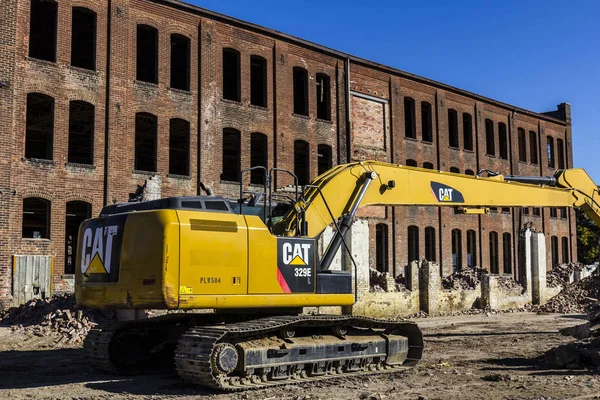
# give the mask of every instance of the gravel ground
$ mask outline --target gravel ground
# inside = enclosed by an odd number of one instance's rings
[[[582,370],[549,370],[543,363],[542,353],[553,347],[574,340],[558,334],[558,329],[582,323],[583,316],[550,314],[516,313],[511,314],[434,317],[417,320],[425,335],[426,346],[424,360],[411,372],[356,378],[337,379],[313,384],[297,385],[232,394],[224,394],[200,389],[184,384],[173,374],[126,377],[118,377],[99,373],[88,368],[83,358],[80,345],[56,345],[56,337],[48,336],[39,337],[23,331],[12,332],[8,327],[0,327],[0,399],[107,399],[113,400],[132,399],[192,399],[196,398],[249,400],[306,399],[428,399],[460,400],[479,399],[600,399],[600,374]]]

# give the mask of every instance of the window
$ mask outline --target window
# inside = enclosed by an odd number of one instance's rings
[[[475,174],[473,170],[467,169],[466,171],[465,169],[465,174],[467,175],[474,176]]]
[[[432,107],[430,103],[422,101],[421,104],[422,139],[422,141],[429,142],[433,142],[432,116]]]
[[[22,233],[22,238],[49,239],[50,237],[50,201],[40,198],[33,197],[23,199],[23,210]]]
[[[558,241],[558,237],[556,236],[551,236],[551,263],[552,261],[551,268],[553,268],[559,264],[559,258]]]
[[[241,101],[241,89],[240,66],[240,54],[237,50],[229,48],[223,48],[223,99],[239,102]]]
[[[294,107],[294,114],[309,116],[308,103],[308,73],[305,69],[298,67],[293,67],[293,85]]]
[[[92,104],[82,101],[71,101],[69,105],[69,127],[68,150],[68,162],[75,163],[93,165],[93,155],[95,115],[95,108]]]
[[[435,228],[431,227],[425,227],[425,258],[429,261],[436,261],[435,235]]]
[[[548,167],[550,168],[554,168],[555,166],[554,142],[553,137],[547,136],[547,149]]]
[[[72,201],[66,203],[66,219],[65,223],[66,227],[65,238],[65,265],[64,274],[75,274],[75,269],[79,227],[82,222],[91,217],[91,204],[81,201]]]
[[[419,261],[419,227],[412,225],[408,227],[408,261],[409,263],[416,260]]]
[[[407,159],[406,162],[406,166],[415,167],[417,167],[417,161],[412,159]]]
[[[428,162],[424,162],[423,164],[423,168],[428,169],[434,169],[434,165],[432,163]]]
[[[565,169],[565,160],[564,143],[562,139],[557,139],[557,147],[558,165],[558,169]]]
[[[53,160],[53,144],[54,122],[54,98],[38,93],[28,93],[27,98],[26,126],[25,158],[32,158],[49,160]]]
[[[569,242],[567,237],[563,237],[561,238],[562,258],[562,263],[568,263],[569,261]]]
[[[538,216],[538,218],[541,214],[540,208],[538,207],[533,207],[532,209],[532,213],[534,216]]]
[[[415,104],[415,100],[409,97],[404,97],[404,105],[405,137],[413,138],[416,139]]]
[[[526,136],[525,131],[523,128],[518,128],[518,145],[519,157],[519,161],[523,162],[527,162]]]
[[[485,120],[486,142],[486,154],[489,155],[494,156],[495,154],[494,124],[492,120],[491,119],[487,119]]]
[[[452,261],[453,273],[461,269],[462,269],[462,235],[461,230],[457,229],[452,229]]]
[[[251,167],[262,166],[268,169],[268,140],[267,136],[261,133],[251,133]],[[262,169],[251,170],[251,183],[256,184],[265,184],[265,173]]]
[[[96,34],[97,28],[96,24],[97,18],[96,13],[86,8],[78,7],[74,7],[72,11],[72,25],[71,48],[71,65],[77,67],[92,70],[96,70]]]
[[[140,171],[145,171],[156,172],[157,168],[157,117],[148,113],[141,112],[136,114],[135,127],[135,164],[134,169]]]
[[[55,62],[56,60],[57,26],[58,3],[54,1],[44,0],[31,0],[30,17],[29,48],[29,57]]]
[[[537,135],[535,131],[529,131],[530,156],[531,164],[537,165],[538,163],[538,154],[537,139]]]
[[[567,219],[567,208],[565,207],[561,207],[560,210],[560,218],[563,219]]]
[[[453,109],[448,109],[448,121],[449,143],[449,147],[459,148],[458,120],[458,116],[457,111]]]
[[[181,119],[170,119],[170,125],[169,148],[169,174],[188,176],[190,175],[190,125],[188,121]]]
[[[551,208],[550,209],[550,218],[557,218],[557,209],[553,207]]]
[[[172,34],[171,37],[170,82],[170,87],[186,91],[190,91],[190,39],[182,35],[176,34]]]
[[[323,144],[318,144],[318,176],[324,173],[332,168],[332,151],[331,146]]]
[[[499,147],[499,155],[501,159],[503,159],[507,160],[508,158],[508,140],[507,129],[506,124],[502,123],[498,124]]]
[[[508,274],[512,274],[512,252],[511,233],[503,233],[503,273]]]
[[[310,181],[310,155],[309,146],[308,142],[301,140],[294,140],[294,172],[298,179],[298,185],[307,185]]]
[[[388,228],[387,224],[380,223],[376,225],[376,270],[382,273],[388,272]]]
[[[477,262],[476,247],[477,249],[476,236],[476,232],[473,230],[467,230],[467,266],[471,268],[476,266]]]
[[[473,149],[473,129],[472,118],[471,114],[467,113],[463,113],[462,118],[463,116],[463,133],[464,149],[472,151]]]
[[[316,76],[316,94],[317,114],[317,118],[323,120],[331,120],[330,95],[330,78],[326,74],[318,73]]]
[[[137,25],[137,48],[136,71],[136,80],[153,83],[158,83],[158,30],[148,25]]]
[[[522,208],[523,215],[529,215],[529,208],[527,207],[523,207],[525,208]]]
[[[459,168],[454,167],[450,167],[450,172],[453,173],[460,173],[460,172]]]
[[[490,213],[496,213],[498,212],[498,208],[496,207],[489,207]]]
[[[502,207],[501,209],[501,213],[506,214],[510,214],[510,208],[508,207]]]
[[[252,105],[263,107],[267,107],[267,63],[265,59],[259,56],[252,55],[250,59],[250,80],[251,102]]]
[[[234,129],[227,128],[223,130],[223,145],[222,168],[221,181],[239,182],[239,175],[241,168],[241,143],[240,132]]]
[[[489,244],[490,266],[490,272],[494,274],[500,273],[499,272],[498,247],[498,233],[493,231],[489,233]]]

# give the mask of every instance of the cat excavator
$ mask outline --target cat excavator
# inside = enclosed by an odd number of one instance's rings
[[[257,167],[240,172],[240,199],[232,200],[212,195],[164,198],[150,201],[114,204],[104,208],[98,218],[89,219],[80,226],[77,250],[76,298],[79,305],[92,308],[124,310],[172,309],[162,316],[101,324],[90,330],[83,347],[89,363],[102,370],[120,374],[138,373],[174,366],[180,377],[189,382],[214,389],[232,391],[328,378],[401,371],[415,366],[423,355],[423,336],[417,325],[411,322],[344,315],[303,315],[303,307],[328,306],[350,306],[355,303],[356,283],[352,269],[340,271],[331,269],[336,254],[344,247],[352,258],[345,239],[359,207],[374,205],[448,206],[463,214],[484,214],[492,207],[580,207],[600,226],[599,190],[583,169],[560,170],[548,177],[507,176],[484,170],[472,176],[371,161],[338,165],[299,190],[297,177],[290,171]],[[263,177],[263,191],[249,194],[242,190],[243,177],[249,172]],[[286,192],[272,190],[277,173],[290,175],[295,184]],[[334,233],[322,256],[316,248],[324,230],[332,224]]]

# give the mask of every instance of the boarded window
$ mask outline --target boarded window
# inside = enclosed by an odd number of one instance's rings
[[[188,91],[190,90],[190,39],[182,35],[176,34],[171,35],[170,83],[170,87],[173,88]]]
[[[554,144],[554,140],[552,136],[547,136],[547,151],[548,167],[550,168],[554,168],[555,166],[555,161]]]
[[[316,74],[316,93],[317,115],[317,119],[327,120],[331,120],[331,109],[330,102],[331,104],[330,85],[330,78],[325,74],[318,73],[320,74]]]
[[[38,93],[28,93],[27,98],[26,126],[25,158],[32,158],[49,160],[53,159],[54,108],[54,98]]]
[[[419,227],[412,225],[408,227],[408,262],[419,260]]]
[[[295,114],[308,116],[308,73],[305,69],[298,67],[293,67],[293,90],[294,112]]]
[[[489,233],[489,250],[490,262],[489,269],[490,267],[490,272],[494,274],[498,274],[499,272],[498,246],[498,233],[493,231]]]
[[[324,144],[318,144],[318,174],[320,175],[324,173],[332,168],[332,150],[331,146]]]
[[[158,30],[148,25],[137,25],[137,47],[136,70],[136,80],[153,83],[158,83]]]
[[[170,125],[169,148],[169,174],[188,176],[190,175],[190,124],[188,121],[181,119],[170,119]]]
[[[92,104],[82,101],[71,101],[69,108],[69,128],[68,151],[68,162],[75,163],[93,165],[93,148],[94,136],[95,114],[95,108]]]
[[[308,142],[301,140],[294,140],[294,172],[298,179],[298,185],[307,185],[310,181],[310,153],[309,146]]]
[[[436,257],[435,236],[435,228],[431,227],[425,227],[425,258],[429,261],[436,261]]]
[[[381,223],[376,225],[376,270],[382,273],[388,272],[388,228],[387,224]]]
[[[476,232],[473,230],[467,230],[467,267],[473,267],[477,265],[477,258],[476,251],[477,247],[476,238]]]
[[[529,131],[529,135],[530,155],[530,160],[531,164],[537,165],[538,163],[538,152],[537,139],[537,135],[535,131]]]
[[[506,124],[502,123],[498,124],[499,147],[499,155],[501,159],[503,159],[507,160],[508,158],[508,139],[507,128]]]
[[[519,157],[519,161],[523,162],[527,162],[527,154],[526,141],[526,137],[525,130],[522,128],[518,128],[518,145]]]
[[[240,54],[237,50],[229,48],[224,48],[223,51],[222,63],[223,75],[223,99],[241,102],[241,87],[240,64]]]
[[[558,237],[556,236],[551,236],[551,268],[553,268],[557,265],[559,264],[559,256],[558,241]]]
[[[561,139],[557,139],[557,153],[558,165],[558,169],[565,169],[565,160],[564,141]]]
[[[409,97],[405,97],[404,100],[405,137],[414,138],[416,139],[416,126],[415,107],[415,103],[414,99]]]
[[[452,229],[452,261],[453,273],[461,269],[462,269],[462,234],[460,229]]]
[[[78,7],[74,7],[72,11],[72,26],[71,49],[71,65],[77,67],[92,70],[96,70],[96,46],[97,18],[96,13],[86,8]]]
[[[512,274],[512,252],[511,233],[503,233],[503,273],[508,274]]]
[[[56,60],[57,26],[57,20],[58,6],[57,2],[48,0],[31,0],[30,17],[29,48],[29,57],[55,62]]]
[[[492,120],[490,119],[486,119],[485,121],[486,143],[486,154],[489,155],[494,156],[495,154],[495,149],[494,128],[494,124]]]
[[[568,263],[569,261],[569,242],[567,237],[563,237],[561,238],[562,258],[562,263]]]
[[[460,172],[459,168],[455,167],[450,167],[450,170],[448,170],[452,173],[460,173]]]
[[[406,166],[415,167],[419,166],[417,165],[417,161],[413,159],[407,159],[406,162]]]
[[[557,218],[557,208],[552,207],[551,209],[550,207],[550,218]]]
[[[225,181],[238,182],[239,180],[239,175],[241,168],[241,143],[240,132],[234,129],[223,129],[223,136],[222,161],[222,169],[221,180]]]
[[[251,167],[262,166],[268,169],[268,138],[264,134],[255,132],[251,134]],[[264,184],[265,180],[265,173],[262,169],[251,170],[251,183],[256,184]]]
[[[80,224],[87,219],[91,217],[91,204],[81,201],[72,201],[66,203],[66,220],[65,224],[66,228],[65,237],[65,274],[74,274],[75,272],[76,259],[78,239],[78,232]]]
[[[156,172],[157,168],[157,116],[147,113],[142,112],[136,114],[135,125],[135,164],[134,169],[140,171]]]
[[[432,116],[432,105],[428,102],[421,102],[421,120],[422,124],[421,129],[422,127],[422,140],[426,142],[433,142]]]
[[[457,111],[453,109],[448,109],[448,121],[449,143],[450,147],[458,148],[459,146],[458,120],[458,115]]]
[[[565,207],[561,207],[560,210],[560,218],[563,219],[567,219],[567,208]]]
[[[464,149],[472,151],[473,149],[473,129],[472,118],[471,114],[467,113],[462,113],[463,121],[463,135]]]
[[[50,210],[51,202],[41,198],[32,197],[23,199],[23,210],[22,233],[22,238],[27,238],[46,239],[50,238]]]
[[[423,164],[423,168],[428,169],[434,169],[434,165],[432,163],[428,162],[424,162]]]
[[[256,106],[267,107],[267,61],[262,57],[254,55],[250,57],[250,78],[251,104]]]

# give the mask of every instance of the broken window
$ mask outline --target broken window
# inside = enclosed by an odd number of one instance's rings
[[[567,237],[563,237],[561,238],[562,258],[562,263],[568,263],[569,261],[569,244],[568,239]]]
[[[142,112],[136,113],[135,126],[135,164],[134,169],[140,171],[156,172],[157,168],[157,117],[149,113]]]
[[[404,97],[404,106],[405,128],[405,137],[413,138],[416,139],[416,129],[415,106],[415,100],[409,97]]]
[[[557,218],[557,209],[553,207],[551,207],[550,210],[550,218]]]
[[[137,47],[136,70],[136,80],[152,83],[158,83],[158,30],[148,25],[137,25]]]
[[[557,139],[557,153],[558,165],[558,169],[564,169],[565,167],[565,158],[564,147],[564,143],[562,139]]]
[[[472,268],[472,267],[476,266],[477,262],[476,250],[477,246],[476,241],[476,232],[473,230],[467,230],[467,266]]]
[[[408,227],[408,262],[415,261],[419,261],[419,227],[412,225]]]
[[[170,73],[170,87],[176,89],[188,91],[190,90],[190,39],[185,36],[177,34],[171,34]]]
[[[266,135],[261,133],[256,132],[251,134],[251,167],[262,166],[268,169],[268,139]],[[262,169],[251,170],[251,184],[265,184],[265,173]]]
[[[461,269],[462,269],[462,234],[460,229],[453,229],[451,233],[452,233],[452,261],[453,273]]]
[[[457,111],[453,109],[448,109],[448,121],[449,143],[450,147],[458,148],[459,146],[458,120],[458,116]]]
[[[567,208],[565,207],[561,207],[560,210],[560,218],[563,219],[567,219]]]
[[[92,104],[82,101],[71,101],[69,108],[69,127],[68,150],[68,162],[73,163],[93,165],[94,123],[95,125],[95,108]]]
[[[421,109],[422,131],[422,140],[426,142],[433,142],[432,117],[432,107],[430,103],[423,101],[421,104]]]
[[[490,263],[489,267],[491,274],[495,274],[499,273],[498,247],[498,233],[493,231],[489,233],[489,249]]]
[[[492,120],[490,119],[486,119],[485,121],[486,143],[486,154],[489,155],[494,156],[495,154],[495,149],[494,128],[494,124]]]
[[[518,128],[518,145],[519,157],[519,161],[523,162],[527,162],[526,136],[525,131],[523,128]]]
[[[227,128],[223,130],[222,167],[221,181],[239,182],[239,175],[241,168],[241,141],[240,132],[234,129]]]
[[[308,71],[300,67],[293,67],[293,86],[294,114],[303,115],[308,116],[309,113],[308,108]]]
[[[475,174],[473,170],[467,169],[466,171],[465,169],[465,174],[467,175],[474,176]]]
[[[31,0],[30,17],[29,48],[29,56],[33,58],[54,62],[56,61],[57,33],[57,22],[58,6],[57,2],[49,0]]]
[[[534,216],[538,216],[538,218],[541,214],[540,208],[538,207],[533,207],[532,209],[532,213]]]
[[[332,150],[331,146],[324,144],[318,144],[318,175],[320,175],[332,168]]]
[[[512,252],[511,233],[503,233],[503,273],[508,274],[512,274]]]
[[[74,7],[72,11],[72,26],[71,49],[71,65],[77,67],[92,70],[96,70],[96,25],[97,17],[95,12],[86,8],[78,7]]]
[[[431,227],[425,227],[425,258],[429,261],[436,261],[435,235],[435,228]]]
[[[376,225],[376,270],[382,273],[388,272],[388,228],[387,224],[380,223]]]
[[[297,176],[299,185],[307,185],[310,181],[310,155],[309,146],[308,142],[301,140],[294,140],[294,174]]]
[[[64,274],[75,274],[75,269],[78,238],[78,233],[80,224],[87,219],[91,218],[91,204],[81,201],[72,201],[66,203],[66,219],[65,224],[66,228],[65,235],[65,263]]]
[[[417,161],[413,159],[407,159],[406,162],[406,166],[415,167],[417,167]]]
[[[46,239],[50,239],[50,207],[51,205],[50,201],[40,198],[34,197],[23,199],[23,210],[22,233],[22,238]]]
[[[450,167],[450,170],[448,170],[452,173],[460,173],[460,172],[459,168],[455,167]]]
[[[463,133],[464,149],[472,151],[473,149],[473,133],[472,118],[471,114],[467,113],[463,113]]]
[[[434,169],[434,165],[432,163],[428,162],[424,162],[423,164],[423,168],[428,169]]]
[[[53,144],[54,122],[54,98],[38,93],[28,93],[27,98],[26,126],[25,158],[32,158],[49,160],[53,160]]]
[[[317,115],[317,119],[327,120],[331,120],[330,95],[330,78],[326,74],[318,73],[316,76],[316,93]]]
[[[190,176],[190,124],[188,121],[181,119],[171,119],[170,122],[169,149],[169,174],[185,176]]]
[[[241,101],[241,87],[240,64],[240,52],[231,48],[224,48],[222,60],[223,64],[222,68],[223,70],[223,99],[239,102]]]
[[[499,155],[501,159],[505,159],[506,161],[508,158],[508,140],[507,129],[506,124],[502,123],[498,124],[499,146]]]
[[[551,236],[551,263],[552,261],[551,267],[552,269],[557,265],[559,264],[559,256],[558,241],[558,237],[556,236]]]
[[[547,136],[547,149],[548,167],[550,168],[554,168],[555,166],[555,160],[554,145],[554,141],[552,136]]]
[[[267,107],[267,61],[262,57],[254,55],[250,57],[250,84],[251,104],[256,106]]]
[[[538,154],[537,139],[537,135],[535,131],[529,131],[530,151],[530,160],[531,164],[537,165],[538,163]]]

